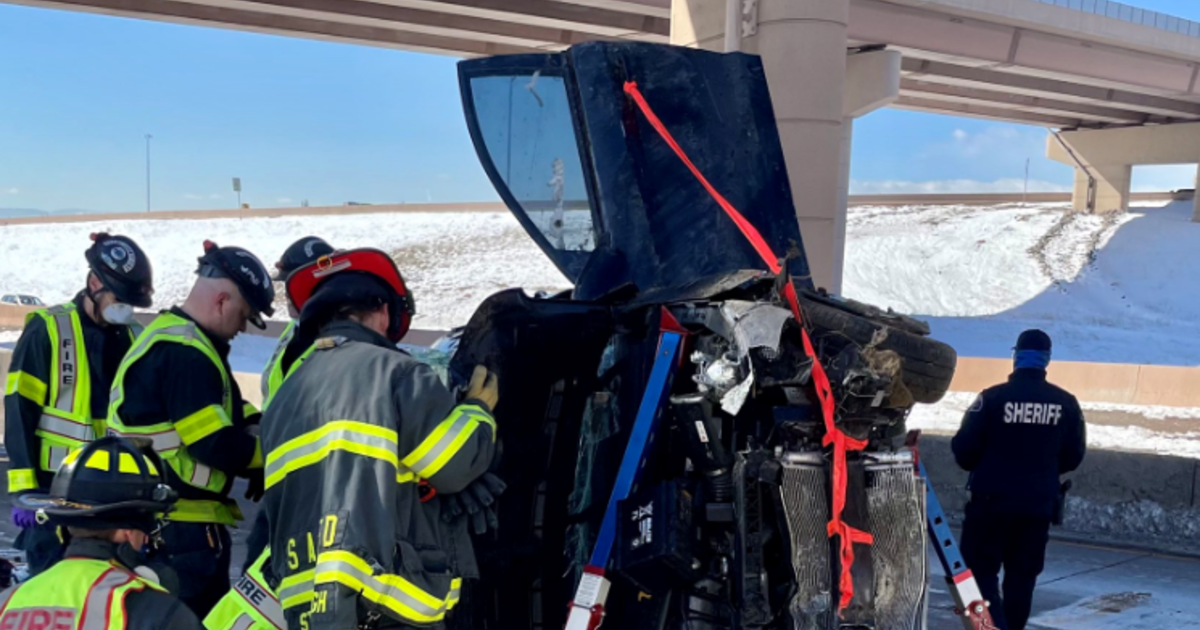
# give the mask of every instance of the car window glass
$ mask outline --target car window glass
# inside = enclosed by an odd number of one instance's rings
[[[480,133],[493,164],[522,210],[556,249],[570,251],[592,251],[595,246],[594,228],[564,78],[535,72],[530,74],[475,77],[470,81]]]

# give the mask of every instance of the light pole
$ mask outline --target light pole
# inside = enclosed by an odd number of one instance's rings
[[[146,162],[146,211],[150,213],[151,207],[151,191],[150,176],[151,172],[150,153],[150,142],[153,137],[151,134],[145,134]]]

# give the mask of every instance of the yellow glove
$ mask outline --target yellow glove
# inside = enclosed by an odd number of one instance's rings
[[[482,365],[477,365],[474,369],[467,391],[466,398],[480,401],[487,407],[489,411],[493,410],[498,401],[498,381],[497,376]]]

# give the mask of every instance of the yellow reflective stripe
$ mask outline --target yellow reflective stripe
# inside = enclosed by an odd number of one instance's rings
[[[297,357],[289,368],[286,374],[282,374],[282,368],[281,364],[277,365],[272,374],[280,374],[278,379],[271,381],[270,385],[265,388],[263,403],[263,410],[265,411],[273,400],[275,395],[284,382],[311,356],[316,348],[315,344],[309,347],[298,357]]]
[[[56,407],[90,423],[91,419],[90,367],[84,341],[84,337],[80,314],[73,303],[64,306],[67,313],[54,317],[60,329],[64,324],[70,329],[70,334],[61,339],[63,350],[60,354],[64,369],[69,363],[74,371],[69,383],[65,375],[60,375],[61,380]],[[68,390],[71,395],[69,406],[64,395]],[[72,346],[68,349],[65,342],[69,339]]]
[[[179,522],[214,523],[233,525],[244,518],[239,506],[235,503],[225,503],[217,501],[179,499],[166,515],[167,520]]]
[[[493,440],[495,436],[494,421],[483,409],[475,405],[460,405],[427,436],[401,463],[415,473],[418,477],[428,479],[441,470],[450,459],[454,457],[482,422],[491,427]]]
[[[113,567],[100,576],[90,588],[81,611],[81,617],[77,625],[78,630],[106,630],[113,627],[125,627],[123,616],[125,607],[124,596],[121,592],[131,586],[140,591],[143,587],[135,574],[123,568]],[[48,625],[39,627],[46,628]]]
[[[109,433],[123,438],[141,438],[150,440],[153,449],[164,457],[169,457],[183,445],[180,437],[174,426],[170,422],[142,427],[110,427]]]
[[[318,556],[314,584],[338,583],[357,591],[367,600],[387,608],[406,620],[429,623],[439,621],[445,617],[446,601],[427,593],[409,581],[397,575],[375,575],[370,565],[351,553],[343,551],[326,551]]]
[[[286,609],[310,603],[313,590],[313,582],[315,575],[315,568],[285,577],[281,580],[277,591],[282,607]]]
[[[41,453],[42,459],[41,463],[44,470],[54,473],[58,471],[72,452],[77,452],[78,449],[73,450],[65,446],[60,446],[54,445],[47,440],[43,440]]]
[[[451,610],[459,603],[461,596],[462,578],[454,578],[451,583],[450,591],[446,598],[446,607],[447,611]]]
[[[261,469],[264,465],[264,458],[263,456],[261,439],[256,439],[255,450],[248,468],[253,469]]]
[[[247,401],[243,401],[242,414],[243,412],[243,418],[248,418],[261,412],[251,403]]]
[[[38,488],[35,471],[32,469],[10,469],[8,472],[8,493],[15,493]]]
[[[230,378],[219,355],[208,338],[198,329],[194,323],[171,313],[163,313],[158,316],[137,339],[122,361],[113,382],[109,401],[107,422],[113,432],[138,433],[139,429],[144,433],[145,427],[136,428],[126,427],[120,417],[119,410],[124,400],[124,377],[129,368],[144,356],[156,343],[165,341],[176,343],[199,350],[212,361],[220,373],[224,387],[222,408],[227,418],[231,418],[233,414],[231,395]],[[156,443],[155,449],[161,452],[179,447],[162,448]]]
[[[75,462],[82,453],[82,448],[76,448],[67,453],[63,459],[61,464],[69,464]]]
[[[399,469],[397,450],[397,433],[393,430],[361,422],[346,420],[338,420],[327,424],[318,429],[293,438],[268,454],[266,460],[266,487],[269,488],[285,478],[287,474],[325,459],[331,452],[340,450],[384,461]]]
[[[15,371],[7,374],[5,384],[5,395],[11,395],[15,393],[39,405],[44,405],[46,400],[47,384],[35,376],[22,371]]]
[[[264,410],[268,404],[274,393],[282,383],[286,377],[283,373],[281,359],[295,333],[297,320],[291,320],[278,340],[272,355],[261,377],[261,383],[260,387]]]
[[[111,461],[109,452],[98,450],[93,452],[85,463],[85,467],[105,471],[111,470]]]
[[[222,407],[217,405],[209,405],[174,423],[174,428],[183,444],[191,445],[209,436],[226,427],[233,425],[232,421]]]
[[[98,450],[93,452],[85,463],[85,467],[106,471],[111,471],[111,459],[110,452]],[[125,452],[120,452],[119,457],[118,471],[121,473],[140,474],[141,470],[137,461],[132,454]],[[82,449],[76,449],[64,459],[64,464],[74,461],[82,451]],[[147,459],[145,463],[149,473],[153,475],[159,474],[153,463]]]
[[[39,418],[38,429],[39,434],[49,433],[58,438],[67,438],[71,441],[83,443],[89,442],[96,437],[95,426],[90,422],[78,422],[72,419],[63,418],[52,414],[61,412],[48,407],[43,407],[45,413]]]
[[[131,453],[121,452],[119,458],[118,471],[121,473],[138,474],[142,473],[135,459]]]

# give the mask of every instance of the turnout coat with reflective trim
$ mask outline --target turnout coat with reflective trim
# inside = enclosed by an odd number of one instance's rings
[[[227,497],[234,475],[245,475],[262,464],[257,438],[246,430],[249,413],[227,363],[229,345],[215,339],[178,308],[160,314],[136,340],[114,377],[107,422],[109,433],[129,437],[146,437],[169,465],[168,482],[181,496],[167,519],[179,521],[233,524],[242,517],[234,502]]]
[[[68,452],[92,440],[102,430],[107,407],[109,386],[121,359],[132,343],[135,334],[129,326],[100,326],[80,310],[83,298],[78,295],[73,302],[37,311],[27,317],[24,331],[16,346],[5,382],[5,443],[11,463],[8,473],[9,493],[48,489],[53,475]]]
[[[398,350],[383,337],[353,322],[335,322],[323,330],[314,352],[285,379],[262,420],[262,439],[266,453],[266,493],[262,508],[270,525],[271,560],[265,571],[277,593],[290,627],[335,628],[355,627],[367,610],[410,624],[438,624],[458,599],[461,576],[473,577],[477,573],[464,522],[448,526],[440,520],[441,497],[421,503],[418,482],[423,478],[441,494],[459,492],[487,469],[494,453],[495,425],[490,413],[472,400],[458,405],[432,369]]]
[[[156,584],[139,576],[115,559],[115,546],[108,542],[87,539],[74,541],[67,549],[67,558],[31,580],[16,587],[0,607],[0,628],[7,630],[198,630],[202,627],[194,614],[181,602]]]

